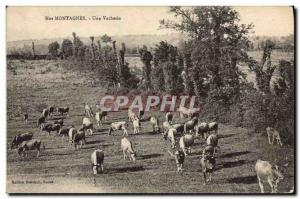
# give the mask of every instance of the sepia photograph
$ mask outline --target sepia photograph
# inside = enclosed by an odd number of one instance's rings
[[[296,190],[295,109],[295,8],[291,6],[223,6],[6,6],[6,193],[11,194],[193,194],[199,195],[240,194],[294,195]]]

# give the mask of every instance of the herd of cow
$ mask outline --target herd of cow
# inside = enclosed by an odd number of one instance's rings
[[[195,139],[204,139],[206,144],[202,152],[202,156],[200,160],[200,165],[204,178],[204,184],[212,180],[212,174],[216,165],[215,153],[221,148],[218,145],[218,123],[214,122],[208,123],[204,122],[200,122],[198,117],[190,114],[184,109],[179,109],[180,118],[188,117],[187,121],[183,123],[174,123],[173,119],[174,115],[170,112],[166,113],[164,121],[161,126],[159,120],[156,116],[151,116],[147,118],[144,117],[144,111],[140,110],[137,114],[132,110],[128,108],[128,120],[113,122],[110,125],[108,136],[112,135],[112,133],[119,130],[123,130],[123,137],[121,140],[121,147],[124,157],[124,161],[128,157],[131,161],[136,161],[136,153],[128,136],[128,131],[129,123],[132,123],[134,134],[140,134],[141,122],[150,122],[154,133],[162,134],[162,138],[170,142],[170,150],[167,152],[175,159],[178,173],[183,172],[183,166],[185,158],[191,154],[191,147],[194,143]],[[47,132],[50,137],[51,132],[55,132],[63,138],[68,135],[70,145],[74,145],[76,151],[86,143],[86,138],[87,134],[93,135],[94,125],[90,118],[95,118],[96,124],[102,127],[102,121],[107,119],[107,111],[101,111],[100,107],[96,105],[97,112],[94,114],[90,105],[84,104],[85,116],[82,123],[81,128],[77,129],[73,126],[65,126],[63,118],[66,116],[69,117],[69,107],[57,108],[52,106],[42,111],[42,115],[37,119],[37,126],[42,131]],[[267,182],[271,187],[272,193],[276,193],[278,182],[284,178],[276,165],[272,165],[267,161],[258,160],[255,165],[255,169],[262,194],[264,191],[263,182]],[[11,149],[17,147],[18,154],[26,156],[28,150],[37,150],[37,157],[39,157],[41,147],[45,149],[44,144],[38,139],[33,139],[33,133],[27,132],[16,135],[13,139],[11,145]],[[103,173],[104,150],[98,149],[91,154],[91,161],[93,168],[93,174]],[[276,140],[282,146],[279,133],[276,129],[268,127],[266,128],[270,145]],[[49,121],[48,118],[53,116],[55,112],[61,116],[61,119]],[[24,113],[24,121],[27,123],[29,115]]]

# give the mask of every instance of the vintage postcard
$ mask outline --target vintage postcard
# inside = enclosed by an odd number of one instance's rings
[[[6,6],[7,96],[7,147],[6,190],[8,194],[67,193],[102,194],[107,193],[126,194],[295,194],[295,115],[294,8],[290,6],[179,6],[117,7],[35,6]]]

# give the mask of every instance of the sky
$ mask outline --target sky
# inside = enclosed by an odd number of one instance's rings
[[[76,32],[80,37],[99,36],[104,34],[113,35],[144,34],[164,34],[171,33],[171,30],[159,28],[159,20],[164,19],[173,19],[173,17],[168,11],[168,7],[81,7],[10,7],[7,8],[7,16],[6,31],[7,41],[34,39],[42,39],[64,37],[70,37],[72,32]],[[232,7],[240,13],[240,23],[248,24],[253,22],[254,26],[255,35],[278,36],[283,36],[293,34],[294,30],[293,11],[292,7],[248,7]],[[59,21],[57,20],[53,21],[45,20],[46,16],[54,17],[55,16],[67,16],[85,16],[87,19],[96,16],[103,18],[103,16],[118,16],[122,20],[112,20],[108,21],[104,20],[69,21],[65,20]]]

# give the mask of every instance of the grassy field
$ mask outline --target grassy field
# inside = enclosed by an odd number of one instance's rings
[[[66,125],[80,126],[84,115],[84,102],[95,105],[106,92],[103,88],[93,86],[88,74],[79,74],[73,71],[64,69],[59,61],[8,61],[7,72],[7,143],[18,133],[28,131],[34,133],[34,137],[40,139],[45,143],[46,149],[39,158],[35,157],[36,152],[30,152],[28,157],[19,157],[16,150],[7,150],[7,192],[80,192],[101,193],[105,192],[120,193],[251,193],[259,193],[259,188],[254,169],[254,165],[257,159],[267,160],[278,163],[285,177],[279,185],[279,192],[288,192],[294,187],[294,151],[293,146],[284,145],[283,147],[268,145],[266,137],[259,134],[250,134],[247,129],[230,126],[220,125],[219,130],[220,138],[219,143],[221,150],[217,155],[217,168],[213,175],[213,181],[207,185],[203,185],[203,176],[200,170],[199,162],[204,144],[204,140],[197,140],[192,149],[192,154],[186,158],[183,175],[177,174],[175,161],[167,152],[170,144],[163,139],[162,135],[154,134],[148,122],[142,122],[141,134],[132,136],[133,130],[131,125],[129,129],[129,138],[132,142],[138,156],[137,161],[133,162],[128,160],[124,161],[120,146],[121,132],[116,132],[113,137],[107,135],[109,124],[112,122],[126,119],[127,111],[109,113],[108,120],[100,127],[96,127],[96,131],[93,136],[88,136],[86,145],[81,149],[76,151],[68,145],[67,139],[63,139],[54,134],[50,136],[36,128],[36,122],[42,108],[52,105],[70,107],[70,116],[64,119]],[[105,153],[104,173],[93,177],[90,156],[95,149],[103,149]],[[29,124],[24,124],[21,113],[27,111],[29,115]],[[13,181],[25,181],[34,181],[38,184],[12,184]],[[163,113],[152,113],[158,115],[163,121]],[[177,113],[174,120],[181,122]],[[266,186],[267,191],[271,190]],[[147,117],[150,113],[146,113]]]

